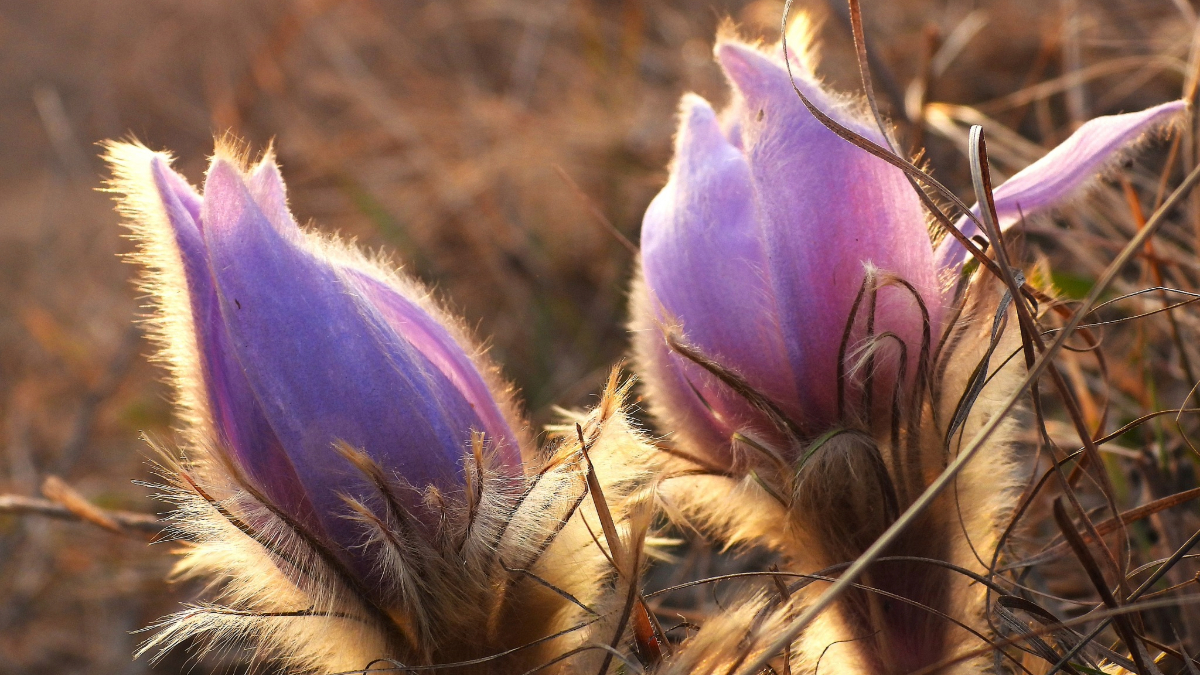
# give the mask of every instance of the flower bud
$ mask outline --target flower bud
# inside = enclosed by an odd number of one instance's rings
[[[605,640],[627,620],[617,612],[642,567],[642,545],[651,523],[652,450],[624,411],[628,386],[613,373],[597,408],[576,415],[544,453],[530,453],[506,390],[472,348],[464,330],[436,307],[422,288],[332,240],[299,230],[288,210],[283,182],[270,156],[249,169],[227,149],[218,148],[201,195],[170,168],[170,157],[127,143],[108,148],[120,206],[141,248],[134,259],[147,268],[145,289],[157,303],[153,321],[185,414],[186,458],[162,461],[165,496],[177,504],[170,535],[185,542],[176,577],[207,581],[209,600],[164,618],[140,651],[165,650],[186,643],[203,651],[245,650],[295,672],[358,672],[385,663],[413,666],[481,664],[495,672],[531,672],[578,645]],[[601,657],[590,654],[570,666],[593,672]],[[602,524],[606,551],[588,522]]]
[[[382,468],[388,479],[414,489],[397,491],[412,516],[432,531],[436,524],[420,496],[429,486],[448,493],[461,492],[467,483],[463,461],[471,447],[473,433],[482,433],[492,468],[519,477],[522,461],[518,438],[472,357],[464,333],[434,306],[427,291],[336,243],[300,229],[287,208],[284,183],[270,155],[248,170],[229,151],[217,150],[200,195],[169,167],[170,158],[133,145],[117,145],[109,152],[118,174],[117,189],[130,195],[125,208],[140,209],[146,259],[159,270],[156,294],[162,302],[164,340],[176,353],[176,377],[206,440],[240,477],[342,560],[369,588],[382,584],[371,576],[378,562],[368,558],[362,530],[348,520],[347,498],[368,504],[378,502],[376,486],[334,447],[353,447]],[[167,231],[148,231],[164,219]]]
[[[653,412],[683,446],[722,465],[731,463],[730,440],[735,432],[778,440],[777,428],[763,408],[667,343],[663,332],[677,332],[688,345],[756,391],[810,440],[835,426],[855,426],[895,400],[897,383],[911,385],[926,353],[935,347],[956,275],[967,252],[950,236],[935,252],[921,201],[902,171],[841,138],[812,115],[794,91],[780,47],[764,50],[724,39],[716,45],[715,54],[734,90],[732,103],[720,116],[698,95],[683,97],[674,161],[667,184],[649,206],[643,222],[641,272],[633,293],[634,348]],[[1091,120],[1060,146],[994,191],[1002,227],[1055,204],[1092,177],[1121,149],[1186,106],[1176,101],[1138,113]],[[882,147],[888,145],[881,132],[850,102],[822,88],[804,59],[793,54],[794,83],[812,103],[840,124]],[[975,227],[964,219],[959,225],[969,237]]]

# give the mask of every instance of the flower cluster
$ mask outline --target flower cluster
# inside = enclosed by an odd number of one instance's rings
[[[664,633],[638,593],[656,507],[724,542],[774,547],[793,575],[830,574],[856,559],[918,498],[1023,376],[1023,362],[989,358],[1020,349],[1010,289],[993,271],[1002,240],[967,252],[982,211],[961,216],[956,237],[937,230],[916,187],[900,168],[846,140],[886,147],[888,136],[851,101],[821,87],[808,57],[722,38],[714,52],[733,88],[732,103],[720,114],[698,95],[684,95],[670,179],[646,211],[631,310],[634,360],[667,454],[631,423],[623,406],[630,385],[611,378],[597,408],[570,418],[540,451],[511,391],[465,329],[419,283],[341,242],[306,231],[293,220],[279,169],[270,153],[251,163],[237,147],[219,146],[200,192],[171,168],[171,157],[132,143],[109,146],[113,190],[135,234],[161,355],[171,371],[183,422],[178,452],[164,450],[161,470],[178,509],[172,527],[185,543],[176,574],[210,581],[210,598],[163,620],[145,649],[168,648],[198,637],[209,649],[246,644],[292,671],[322,672],[451,667],[472,672],[609,672],[641,664],[662,673],[728,672],[758,655],[812,597],[812,585],[747,599],[667,655]],[[1017,482],[1009,439],[1002,432],[946,493],[869,568],[861,585],[810,626],[788,652],[786,672],[813,672],[822,659],[833,672],[898,673],[926,669],[985,633],[983,588],[969,576],[985,569],[974,553],[995,543]],[[1186,104],[1177,101],[1136,113],[1097,118],[993,192],[995,216],[1002,230],[1067,198],[1098,174],[1117,153],[1178,115]]]

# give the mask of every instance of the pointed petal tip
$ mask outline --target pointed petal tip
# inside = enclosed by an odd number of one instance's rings
[[[221,154],[217,154],[213,157],[207,173],[204,185],[205,206],[210,207],[227,201],[237,195],[236,201],[249,196],[249,187],[239,162],[234,158],[230,158]]]
[[[171,189],[178,192],[185,187],[191,189],[190,184],[171,167],[173,157],[161,153],[151,152],[148,157],[148,163],[150,171],[160,189]]]
[[[698,181],[711,180],[702,177],[720,174],[728,162],[739,160],[745,165],[740,151],[732,144],[722,128],[716,112],[704,98],[693,94],[686,94],[681,102],[680,121],[675,144],[675,157],[671,167],[672,176],[685,179],[690,185],[696,185]]]
[[[836,97],[827,92],[814,74],[811,63],[815,58],[807,47],[799,51],[789,42],[789,53],[792,58],[785,61],[780,43],[764,49],[738,41],[729,40],[718,42],[714,49],[717,59],[731,84],[742,97],[744,104],[732,108],[741,111],[740,116],[744,119],[749,115],[755,115],[766,107],[777,107],[785,111],[781,119],[788,119],[797,114],[804,118],[803,105],[795,94],[797,88],[815,105],[840,122],[860,133],[871,134],[871,126],[858,124],[854,116],[845,110]]]
[[[241,181],[242,172],[240,162],[235,158],[221,152],[217,152],[212,158],[208,172],[210,178],[215,175],[221,175],[223,180],[227,180],[231,178],[235,178],[239,181]]]
[[[255,202],[278,232],[290,236],[299,232],[299,228],[288,207],[287,198],[287,189],[280,169],[274,160],[273,155],[268,152],[257,165],[250,170],[246,180],[246,184]]]
[[[155,152],[138,142],[108,141],[103,144],[104,150],[103,157],[113,173],[113,178],[110,185],[115,192],[136,192],[136,184],[170,170],[173,157],[167,153]]]
[[[1188,108],[1190,104],[1189,100],[1185,99],[1180,99],[1178,100],[1170,101],[1151,108],[1150,110],[1159,110],[1171,113],[1177,113]]]
[[[749,100],[756,100],[765,96],[773,81],[787,76],[783,65],[774,61],[770,56],[750,45],[738,41],[722,40],[715,45],[714,52],[717,59],[727,76],[738,91]]]
[[[680,114],[685,124],[691,119],[698,116],[702,117],[707,116],[715,119],[716,114],[710,103],[703,97],[689,91],[682,96],[680,106]]]
[[[277,155],[274,143],[274,138],[268,144],[265,150],[264,150],[258,163],[259,165],[268,164],[278,165]]]
[[[267,222],[257,205],[252,195],[238,164],[221,155],[213,156],[204,185],[203,219],[205,223],[205,237],[216,236],[221,239],[226,239],[233,231],[242,229],[250,223]],[[209,246],[214,243],[210,239]]]
[[[168,153],[154,152],[138,141],[121,141],[107,140],[100,143],[104,150],[104,158],[110,162],[117,161],[122,161],[133,158],[143,158],[143,161],[150,156],[157,155],[165,157],[169,162],[172,158]]]
[[[149,171],[161,199],[168,205],[175,199],[189,213],[194,222],[194,226],[199,226],[198,220],[201,208],[202,198],[186,178],[173,169],[171,165],[173,158],[163,153],[152,153],[149,160]]]
[[[680,107],[680,122],[675,154],[680,157],[698,146],[709,147],[728,144],[721,130],[717,115],[707,100],[697,94],[684,94]]]
[[[1149,131],[1168,131],[1180,123],[1184,114],[1190,107],[1190,103],[1185,98],[1164,103],[1138,111],[1107,115],[1089,120],[1075,133],[1086,132],[1101,135],[1123,136],[1121,142],[1127,143],[1136,140],[1138,134]],[[1070,137],[1062,145],[1068,145],[1074,138]]]
[[[282,186],[284,182],[282,176],[281,170],[275,160],[274,155],[268,152],[255,166],[250,169],[249,175],[253,177],[262,177],[263,180],[269,180]]]
[[[1168,121],[1175,122],[1171,118],[1177,117],[1181,118],[1183,114],[1190,108],[1190,102],[1186,99],[1181,99],[1161,104],[1147,110],[1155,120]]]
[[[151,170],[158,174],[163,174],[170,169],[171,159],[159,153],[149,153],[149,163]]]
[[[112,172],[112,177],[108,182],[108,190],[125,196],[122,200],[123,208],[136,215],[135,220],[139,220],[150,214],[156,214],[160,208],[167,208],[173,224],[178,226],[177,221],[185,217],[193,221],[198,217],[201,198],[193,186],[181,175],[172,168],[174,158],[171,154],[152,150],[137,141],[131,142],[106,142],[104,157]],[[172,212],[177,207],[184,209],[178,213]]]
[[[753,74],[757,71],[770,65],[768,57],[750,44],[735,40],[724,39],[716,42],[714,46],[714,56],[723,69],[732,74]]]

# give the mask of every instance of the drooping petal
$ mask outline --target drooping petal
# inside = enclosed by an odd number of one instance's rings
[[[750,168],[768,263],[767,274],[776,304],[799,399],[794,406],[806,412],[806,422],[819,426],[833,421],[836,415],[838,352],[853,302],[869,265],[903,278],[914,286],[929,309],[936,334],[942,299],[920,202],[902,172],[845,141],[820,123],[797,97],[781,60],[737,42],[722,42],[716,47],[717,58],[745,103],[737,108],[743,117],[739,126],[745,155]],[[922,316],[911,294],[895,286],[880,290],[874,317],[875,333],[893,332],[903,340],[911,363],[921,343]],[[796,64],[796,84],[814,104],[842,124],[879,144],[886,142],[882,135],[822,89]],[[876,373],[879,382],[895,378],[896,358],[881,364],[893,372]],[[863,328],[852,334],[856,343],[866,336]]]
[[[1063,201],[1097,176],[1117,156],[1149,131],[1177,117],[1187,106],[1186,101],[1173,101],[1138,112],[1101,117],[1089,120],[1061,144],[993,190],[999,226],[1004,229],[1017,222],[1022,215],[1029,216]],[[965,261],[968,252],[954,239],[947,237],[939,247],[937,259],[942,268],[955,269]],[[969,237],[980,233],[974,221],[964,217],[958,223],[959,230]],[[972,210],[978,218],[980,212],[977,204]]]
[[[205,189],[205,239],[231,349],[269,425],[284,448],[327,536],[347,550],[358,544],[359,533],[346,525],[343,494],[367,499],[371,494],[360,476],[332,450],[340,440],[366,452],[382,466],[420,488],[432,484],[449,491],[462,487],[460,460],[470,441],[470,430],[487,428],[468,402],[434,364],[393,330],[378,310],[364,301],[354,282],[294,238],[283,236],[261,209],[233,164],[218,157],[210,170]]]
[[[655,324],[681,323],[685,336],[707,354],[761,386],[772,397],[782,401],[795,401],[796,390],[766,274],[767,258],[756,213],[750,170],[742,153],[727,141],[708,102],[691,94],[683,99],[675,162],[669,182],[650,204],[644,219],[642,234],[642,267],[649,296],[645,301],[649,316],[636,340],[653,342],[640,348],[655,351],[646,361],[655,365],[674,385],[661,388],[675,410],[689,409],[685,433],[703,433],[716,443],[727,445],[730,433],[757,420],[754,411],[701,368],[666,350],[661,331]],[[708,430],[691,429],[692,424],[709,426]]]

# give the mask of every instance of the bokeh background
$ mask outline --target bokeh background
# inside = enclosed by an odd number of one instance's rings
[[[146,438],[171,443],[169,396],[135,323],[141,304],[121,255],[131,249],[105,193],[98,141],[131,137],[176,154],[180,171],[199,183],[215,136],[231,132],[259,149],[275,145],[299,220],[393,254],[407,270],[437,287],[487,340],[537,426],[553,420],[553,406],[586,406],[626,347],[625,291],[635,258],[611,229],[636,243],[643,209],[666,179],[677,100],[687,90],[721,103],[728,93],[710,52],[717,27],[731,19],[747,38],[777,39],[783,2],[768,0],[3,0],[0,8],[0,493],[37,495],[46,476],[57,475],[99,506],[152,513],[163,508],[139,481],[152,480]],[[1190,0],[863,0],[878,95],[907,148],[925,147],[934,174],[965,196],[970,184],[963,150],[968,123],[987,122],[995,170],[1004,176],[1032,161],[1087,117],[1163,103],[1194,87],[1196,11]],[[70,522],[0,515],[0,673],[203,673],[238,666],[238,655],[194,665],[174,653],[158,664],[130,659],[142,629],[197,589],[165,583],[171,547]],[[1117,420],[1177,403],[1197,328],[1190,314],[1177,320],[1178,340],[1162,320],[1114,342],[1111,394]],[[1134,228],[1115,187],[1030,236],[1032,256],[1049,255],[1064,293],[1080,292]],[[841,2],[796,1],[821,21],[823,77],[843,91],[861,90]],[[1195,288],[1193,219],[1185,213],[1158,245],[1170,284]],[[1125,175],[1148,209],[1154,204],[1164,149],[1127,166]],[[1191,486],[1190,462],[1168,459],[1160,472],[1166,491]],[[1093,361],[1079,360],[1070,372],[1082,389],[1097,391]],[[1128,504],[1152,498],[1146,479],[1122,482]],[[1195,163],[1190,134],[1180,146],[1177,167]],[[1150,283],[1137,275],[1123,280],[1127,289]]]

